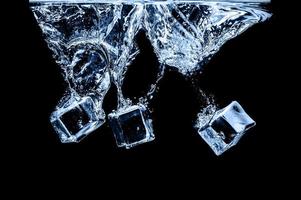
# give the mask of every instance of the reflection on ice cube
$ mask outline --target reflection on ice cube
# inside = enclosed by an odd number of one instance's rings
[[[141,104],[132,106],[126,108],[109,114],[109,119],[118,147],[124,147],[128,149],[137,145],[151,141],[155,138],[153,132],[152,125],[152,121],[148,115],[148,111],[144,105]]]
[[[220,155],[231,147],[237,144],[237,143],[247,130],[254,126],[255,126],[255,121],[246,113],[238,102],[234,101],[229,105],[221,110],[217,111],[208,124],[199,129],[198,131],[201,136],[212,149],[216,155]]]
[[[72,96],[65,104],[52,113],[50,120],[55,130],[58,134],[62,143],[78,142],[90,133],[95,130],[102,125],[105,121],[105,117],[104,113],[95,110],[95,105],[92,99],[89,97],[79,98],[81,97],[74,97]]]

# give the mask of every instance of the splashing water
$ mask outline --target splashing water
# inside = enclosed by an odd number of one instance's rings
[[[102,102],[112,82],[116,85],[118,96],[118,108],[112,115],[120,117],[127,110],[132,113],[132,107],[141,112],[141,119],[144,124],[139,126],[146,126],[143,120],[148,121],[148,117],[143,115],[147,107],[147,97],[141,97],[143,105],[132,105],[130,100],[123,97],[122,89],[123,80],[128,67],[139,51],[134,39],[139,30],[143,29],[151,43],[161,65],[157,78],[147,95],[151,96],[155,91],[159,81],[163,77],[165,66],[177,69],[179,73],[189,77],[192,72],[201,70],[207,60],[218,51],[221,46],[230,39],[235,37],[256,23],[264,21],[271,16],[263,7],[264,3],[268,3],[268,0],[171,0],[120,0],[116,1],[110,0],[30,0],[30,6],[41,29],[48,46],[52,50],[54,59],[60,67],[68,86],[68,92],[51,116],[51,121],[62,142],[77,142],[100,126],[105,122],[105,115],[102,109]],[[198,127],[207,123],[217,109],[214,104],[209,104],[198,116]],[[148,134],[153,136],[150,121],[147,125]],[[71,124],[67,122],[71,117],[75,122]],[[132,144],[124,144],[130,148]],[[70,118],[69,113],[73,113]],[[78,116],[73,119],[74,115]]]

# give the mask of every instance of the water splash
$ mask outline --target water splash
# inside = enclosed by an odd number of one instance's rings
[[[116,85],[117,89],[118,107],[111,113],[111,117],[119,126],[123,115],[138,117],[139,119],[136,125],[140,130],[139,134],[147,134],[152,136],[144,141],[149,141],[153,139],[150,117],[146,115],[148,103],[154,95],[160,80],[164,75],[165,67],[175,68],[188,78],[193,72],[202,70],[205,64],[220,48],[224,43],[238,35],[256,23],[264,21],[271,16],[264,8],[263,4],[270,2],[266,0],[140,0],[30,0],[30,6],[41,29],[48,46],[52,50],[54,59],[60,67],[68,86],[66,95],[61,101],[51,116],[51,121],[62,142],[77,142],[100,126],[105,122],[105,114],[102,108],[102,102],[112,83]],[[132,100],[124,98],[122,90],[123,80],[129,66],[139,51],[134,39],[136,35],[142,28],[145,32],[152,45],[161,65],[157,78],[144,97],[140,97],[140,105],[132,105]],[[217,109],[214,103],[207,100],[203,109],[198,115],[198,127],[202,126],[211,119]],[[131,147],[135,145],[126,142],[119,146]],[[144,143],[135,140],[135,144]],[[136,130],[132,126],[131,130]],[[210,98],[202,94],[206,98]]]

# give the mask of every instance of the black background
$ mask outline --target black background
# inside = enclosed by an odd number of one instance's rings
[[[7,93],[8,99],[14,105],[9,118],[12,125],[9,131],[13,138],[7,141],[6,151],[9,158],[18,164],[13,165],[20,175],[25,175],[24,182],[34,179],[36,183],[53,180],[58,184],[57,188],[71,187],[75,190],[84,184],[97,186],[104,185],[114,189],[117,184],[123,188],[131,187],[125,192],[129,196],[134,195],[138,187],[149,193],[160,189],[162,184],[164,189],[176,187],[194,186],[199,192],[204,185],[220,190],[228,187],[227,196],[251,183],[253,189],[267,190],[266,185],[279,186],[290,181],[278,181],[282,178],[290,178],[289,171],[279,166],[292,166],[292,150],[288,150],[290,140],[284,134],[294,138],[294,132],[290,133],[287,128],[282,130],[284,121],[288,117],[281,112],[295,105],[285,103],[292,93],[282,84],[293,66],[289,62],[287,55],[292,56],[290,51],[283,48],[286,44],[283,28],[289,25],[282,25],[280,8],[283,6],[273,0],[270,8],[274,15],[267,21],[254,26],[239,36],[226,43],[206,66],[202,74],[197,75],[199,85],[205,92],[214,94],[218,104],[222,107],[236,99],[257,123],[256,127],[250,130],[237,145],[219,157],[214,154],[197,133],[193,126],[200,103],[190,81],[175,71],[169,70],[160,84],[160,89],[152,104],[154,129],[156,136],[155,141],[127,150],[117,148],[110,127],[106,124],[88,137],[79,144],[61,144],[49,122],[49,116],[62,96],[66,87],[58,67],[53,60],[27,2],[22,5],[18,11],[19,16],[17,22],[11,15],[7,17],[18,23],[22,29],[12,29],[17,38],[12,50],[8,50],[11,57],[7,57],[16,68],[12,68],[15,75],[6,84],[12,86]],[[136,38],[140,43],[141,53],[130,68],[125,81],[124,89],[126,96],[132,98],[141,96],[153,78],[157,64],[155,56],[143,33]],[[107,113],[116,106],[116,90],[113,86],[105,99],[104,106]],[[147,188],[144,183],[155,181],[151,188]],[[20,81],[19,85],[15,84],[16,80]],[[87,179],[80,182],[80,178]]]

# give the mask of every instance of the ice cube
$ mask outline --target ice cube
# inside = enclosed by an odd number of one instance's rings
[[[231,147],[237,144],[237,143],[247,130],[254,126],[255,126],[255,121],[246,113],[238,102],[233,101],[230,105],[216,112],[208,124],[199,129],[198,131],[201,136],[205,141],[212,149],[216,155],[220,155]]]
[[[96,111],[94,102],[90,97],[76,98],[71,97],[66,103],[51,114],[50,120],[62,143],[78,142],[90,133],[95,130],[105,122],[105,114],[101,111]]]
[[[148,115],[148,111],[144,105],[140,104],[132,106],[113,112],[109,115],[109,119],[116,141],[118,147],[124,147],[128,149],[137,145],[151,141],[155,139],[153,132],[152,125],[152,121]]]

